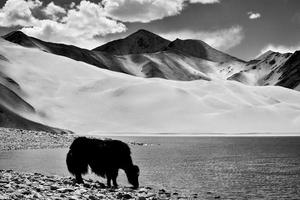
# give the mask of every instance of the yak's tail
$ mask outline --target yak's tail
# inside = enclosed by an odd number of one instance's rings
[[[87,152],[84,151],[84,148],[81,148],[76,145],[74,145],[74,141],[67,155],[66,161],[68,170],[71,174],[76,175],[84,174],[88,173],[88,165]]]

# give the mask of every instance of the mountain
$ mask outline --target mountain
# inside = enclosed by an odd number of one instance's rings
[[[27,119],[21,116],[10,110],[4,106],[0,103],[0,127],[11,128],[23,129],[27,130],[44,131],[54,133],[60,133],[58,134],[67,133],[64,130],[47,126],[40,123],[37,123],[33,121]]]
[[[97,51],[109,53],[115,55],[140,54],[147,53],[153,53],[157,52],[162,51],[167,47],[170,42],[170,41],[163,38],[157,35],[146,30],[141,29],[134,33],[123,39],[119,39],[107,43],[92,50]]]
[[[292,89],[294,89],[300,91],[300,51],[296,51],[296,52],[292,54],[289,58],[284,64],[278,71],[281,72],[281,76],[279,77],[279,81],[275,84],[277,85]]]
[[[176,39],[175,41],[171,42],[168,46],[168,48],[177,50],[185,53],[189,55],[207,60],[215,62],[233,62],[231,61],[245,62],[242,60],[234,57],[217,50],[213,48],[204,42],[200,40],[194,40],[188,39],[190,40],[184,40]]]
[[[145,78],[161,78],[175,80],[187,81],[200,79],[209,80],[215,77],[222,77],[226,78],[239,70],[239,67],[232,68],[231,66],[237,66],[240,62],[236,59],[228,60],[228,62],[213,62],[209,60],[198,57],[195,57],[179,50],[168,47],[171,42],[157,35],[145,30],[140,30],[124,39],[113,41],[91,51],[70,45],[59,44],[43,41],[26,35],[18,30],[2,37],[11,42],[27,47],[36,48],[46,52],[67,57],[75,60],[84,62],[101,68]],[[112,49],[117,49],[123,52],[117,52]],[[218,51],[211,48],[210,51]]]
[[[15,31],[3,36],[4,39],[9,41],[20,45],[26,47],[37,48],[46,52],[47,52],[71,58],[78,61],[82,61],[87,63],[93,65],[97,66],[101,68],[107,68],[98,58],[96,54],[89,50],[80,48],[72,45],[59,44],[55,43],[47,42],[28,36],[22,32],[20,31]]]
[[[240,59],[234,57],[217,50],[213,48],[204,42],[200,40],[183,40],[177,39],[172,42],[161,37],[155,34],[145,30],[141,29],[134,33],[123,39],[115,40],[92,50],[95,51],[104,52],[117,55],[139,54],[160,52],[168,50],[175,50],[188,55],[199,58],[215,62],[230,62],[234,61],[245,62]]]
[[[245,65],[244,69],[228,78],[230,80],[235,80],[243,83],[249,85],[255,85],[259,86],[274,85],[290,88],[291,89],[300,90],[300,54],[299,50],[294,53],[288,53],[282,54],[277,52],[269,51],[260,56],[254,60],[250,61]]]
[[[1,120],[8,119],[12,122],[19,121],[9,116],[11,114],[16,115],[28,120],[51,127],[58,127],[74,131],[83,134],[111,134],[115,133],[124,134],[155,134],[164,133],[197,135],[201,134],[226,133],[236,134],[245,133],[299,133],[300,127],[300,92],[276,86],[261,87],[245,85],[236,81],[229,81],[220,79],[185,81],[176,81],[159,78],[149,79],[137,77],[100,68],[65,57],[52,54],[33,48],[25,48],[4,40],[0,40],[0,54],[4,59],[0,60],[0,70],[4,78],[2,83],[13,92],[5,94],[15,99],[14,104],[22,105],[33,109],[15,109],[10,112],[4,110],[5,115]],[[173,55],[177,61],[188,59],[184,56],[178,59],[176,52],[170,51],[143,55],[154,62],[160,57],[166,59],[165,63],[170,61],[166,57]],[[216,63],[198,58],[201,62],[208,62],[207,65]],[[136,63],[136,58],[126,55]],[[220,70],[211,65],[211,70]],[[205,74],[215,73],[215,71],[209,71]],[[157,53],[160,56],[154,57]]]
[[[92,50],[83,49],[76,46],[46,42],[26,35],[19,31],[13,32],[2,37],[11,42],[27,47],[36,48],[46,52],[67,57],[75,60],[84,62],[98,67],[139,77],[148,78],[159,78],[184,81],[201,80],[206,80],[208,81],[216,79],[231,80],[237,81],[247,85],[256,85],[260,86],[275,85],[286,87],[293,89],[299,90],[299,75],[297,74],[299,66],[298,61],[299,56],[297,52],[293,55],[269,51],[254,59],[247,62],[215,49],[204,42],[200,40],[182,40],[178,39],[171,41],[165,39],[155,34],[145,30],[139,30],[125,38],[109,42]]]

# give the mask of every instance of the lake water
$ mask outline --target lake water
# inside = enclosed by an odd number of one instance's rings
[[[151,146],[131,146],[133,159],[136,164],[140,166],[141,171],[140,182],[141,185],[153,187],[157,189],[163,188],[185,194],[193,193],[197,193],[200,198],[207,198],[210,193],[220,196],[223,199],[300,199],[300,137],[211,137],[117,137],[124,141],[133,141],[151,144]],[[48,174],[69,175],[66,168],[65,159],[67,149],[46,149],[42,150],[28,150],[4,152],[0,152],[0,169],[13,169],[21,171],[36,172],[40,172]],[[118,180],[120,185],[128,185],[126,181],[124,173],[120,173]]]

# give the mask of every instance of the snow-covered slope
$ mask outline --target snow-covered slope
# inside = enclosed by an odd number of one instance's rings
[[[219,133],[276,132],[300,132],[300,93],[295,91],[279,87],[268,86],[264,87],[246,86],[235,81],[214,80],[210,81],[199,80],[186,82],[174,81],[162,79],[145,79],[103,69],[67,58],[51,54],[35,49],[25,48],[0,39],[0,54],[11,62],[2,62],[1,72],[17,82],[25,93],[19,95],[36,110],[35,114],[28,112],[19,114],[29,119],[52,126],[72,130],[78,133],[110,133],[114,132],[125,133],[178,133],[182,134]]]
[[[144,30],[140,30],[124,39],[114,41],[106,44],[96,49],[98,51],[92,51],[80,48],[70,45],[59,44],[43,41],[26,35],[20,31],[16,31],[6,35],[3,38],[14,43],[27,47],[39,49],[46,52],[67,57],[75,60],[84,62],[98,67],[128,74],[140,77],[150,78],[157,77],[166,79],[187,81],[200,79],[209,80],[216,78],[226,79],[235,73],[241,71],[244,63],[230,56],[216,50],[201,41],[195,41],[189,42],[196,50],[196,56],[190,55],[186,43],[180,44],[174,46],[175,50],[168,46],[170,42],[154,34]],[[223,62],[213,62],[214,58]]]
[[[231,80],[235,80],[243,83],[249,85],[256,85],[260,86],[271,85],[276,85],[298,90],[300,82],[300,52],[296,51],[295,53],[287,53],[283,54],[276,52],[268,51],[254,60],[248,62],[243,68],[240,72],[234,74],[227,79]]]
[[[4,56],[0,54],[0,127],[15,128],[32,130],[53,132],[54,133],[62,133],[67,131],[47,126],[27,119],[21,116],[24,115],[29,114],[33,115],[38,114],[32,105],[25,101],[21,96],[27,97],[26,91],[23,91],[22,87],[13,79],[6,74],[7,69],[12,63]]]
[[[16,31],[6,35],[2,38],[26,47],[36,48],[49,53],[64,56],[75,60],[84,62],[101,68],[145,78],[160,78],[172,80],[188,81],[195,80],[213,80],[211,79],[234,80],[249,85],[257,85],[261,86],[272,85],[276,85],[286,87],[292,89],[299,90],[300,86],[300,64],[300,52],[282,54],[275,52],[269,51],[263,54],[254,60],[246,62],[217,50],[200,40],[183,40],[177,39],[172,42],[146,30],[140,30],[125,38],[113,41],[92,50],[83,49],[76,46],[46,42],[26,35],[20,31]]]

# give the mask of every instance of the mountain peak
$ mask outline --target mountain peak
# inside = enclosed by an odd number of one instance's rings
[[[164,50],[168,45],[171,42],[149,31],[142,29],[140,29],[125,38],[108,42],[108,43],[94,49],[92,50],[95,51],[100,51],[109,53],[117,55],[136,54],[145,53],[152,53]]]
[[[4,39],[11,38],[16,38],[14,39],[21,38],[28,38],[28,36],[21,31],[14,31],[12,32],[11,32],[3,36]]]
[[[139,34],[150,34],[157,35],[147,30],[143,29],[140,29],[135,32],[130,35]]]
[[[272,56],[270,55],[276,54],[281,55],[281,53],[270,50],[269,50],[264,53],[258,56],[255,60],[262,60],[267,59],[265,58]]]
[[[178,50],[189,55],[200,58],[208,60],[215,62],[224,62],[235,61],[244,62],[244,61],[229,55],[217,50],[210,46],[208,44],[201,40],[190,39],[182,40],[177,38],[177,39],[172,42],[168,45],[168,48],[171,49]]]
[[[34,43],[31,38],[21,31],[14,31],[12,32],[7,34],[1,37],[5,38],[4,39],[17,44],[27,47],[36,47],[36,45]]]
[[[151,40],[167,40],[163,38],[156,34],[144,29],[139,29],[139,30],[131,34],[125,38],[124,39],[124,40],[128,39],[126,40],[138,40],[142,38],[142,39]],[[168,42],[170,42],[169,40]]]

